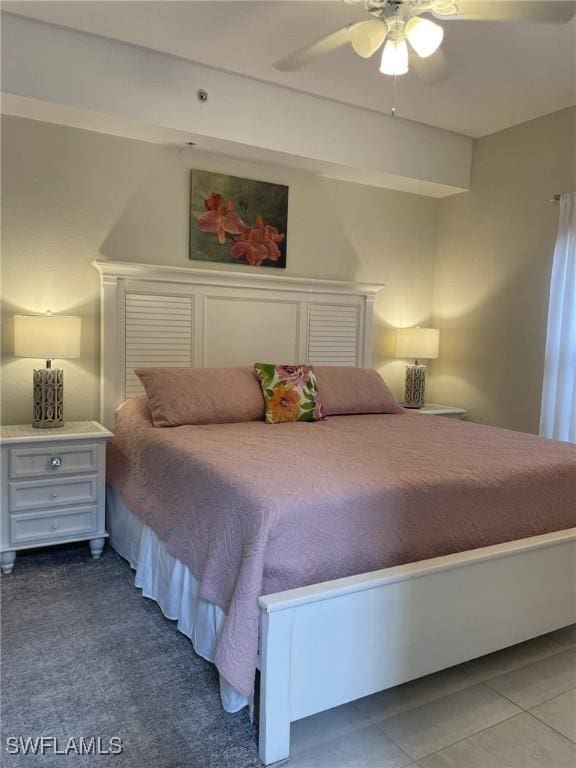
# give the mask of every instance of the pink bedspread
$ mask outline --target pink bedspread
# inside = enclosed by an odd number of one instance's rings
[[[576,446],[509,431],[418,414],[331,417],[326,422],[270,425],[260,422],[165,428],[152,427],[145,401],[139,398],[124,405],[119,414],[116,433],[109,450],[108,482],[120,492],[130,509],[141,517],[167,545],[169,552],[188,566],[200,584],[200,596],[217,604],[227,613],[215,660],[222,677],[247,696],[253,688],[258,636],[258,596],[336,578],[576,526]]]

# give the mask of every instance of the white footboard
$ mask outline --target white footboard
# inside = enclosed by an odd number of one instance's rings
[[[355,576],[262,597],[260,601],[261,623],[260,758],[266,765],[289,756],[290,722],[548,632],[576,622],[576,528],[568,530]]]

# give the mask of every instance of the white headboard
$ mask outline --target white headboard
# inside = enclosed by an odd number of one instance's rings
[[[252,364],[257,361],[282,362],[307,362],[326,365],[370,366],[372,351],[373,304],[375,295],[383,286],[249,273],[160,266],[96,260],[93,265],[101,275],[101,373],[100,420],[109,427],[114,425],[115,410],[122,401],[143,391],[133,369],[146,366],[189,367],[215,367]]]

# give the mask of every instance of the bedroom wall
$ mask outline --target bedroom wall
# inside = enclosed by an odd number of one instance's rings
[[[402,390],[403,364],[385,359],[391,334],[384,333],[387,326],[425,324],[431,318],[435,235],[438,200],[322,178],[283,168],[209,155],[200,151],[163,146],[19,118],[2,118],[2,213],[3,341],[2,423],[28,422],[31,409],[31,370],[35,362],[12,357],[12,314],[46,310],[83,316],[82,358],[65,362],[65,417],[71,420],[98,417],[99,331],[98,276],[90,264],[95,258],[224,269],[229,266],[188,261],[188,201],[189,169],[197,167],[290,185],[288,268],[282,274],[386,283],[376,308],[375,363],[398,394]]]
[[[554,193],[576,190],[576,108],[569,108],[477,140],[475,148],[470,192],[440,201],[439,209],[434,308],[434,322],[441,330],[441,357],[433,363],[429,386],[430,399],[466,407],[472,420],[530,432],[538,432],[545,347],[550,274],[558,220],[558,206],[548,203]]]

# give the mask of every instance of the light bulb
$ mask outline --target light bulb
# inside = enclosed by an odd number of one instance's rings
[[[408,62],[408,48],[405,39],[392,40],[388,39],[383,50],[380,68],[381,73],[394,76],[402,75],[408,72],[409,67]]]
[[[406,31],[409,42],[420,57],[425,58],[430,56],[437,51],[442,42],[444,35],[444,31],[442,27],[429,20],[416,16],[410,20],[406,26]]]

